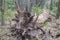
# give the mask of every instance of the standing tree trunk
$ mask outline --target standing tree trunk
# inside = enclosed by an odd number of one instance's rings
[[[51,2],[50,6],[50,10],[54,9],[53,8],[53,5],[52,0],[51,0],[50,4]]]
[[[43,9],[45,4],[45,0],[40,0],[40,8]]]
[[[1,11],[1,6],[2,2],[1,4],[2,0],[0,0],[0,9]]]
[[[58,19],[60,15],[60,0],[58,0],[58,8],[56,18]]]
[[[2,12],[1,17],[1,26],[4,26],[5,22],[4,21],[4,8],[5,0],[2,0],[2,4],[1,11]]]

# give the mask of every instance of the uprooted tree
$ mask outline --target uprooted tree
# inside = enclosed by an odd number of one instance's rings
[[[51,35],[49,34],[51,34],[50,31],[51,30],[45,30],[41,27],[45,26],[43,25],[50,17],[51,19],[51,16],[48,11],[45,10],[41,13],[43,14],[41,14],[37,16],[38,15],[33,15],[33,16],[28,12],[27,7],[26,5],[26,7],[22,12],[21,9],[19,7],[18,3],[16,1],[15,3],[16,7],[15,5],[17,12],[17,14],[15,14],[15,18],[11,20],[15,21],[15,23],[11,28],[12,35],[11,33],[11,35],[18,38],[16,39],[19,40],[27,40],[25,39],[32,40],[38,40],[38,39],[41,34],[42,39],[43,40],[49,40],[50,37],[54,37]],[[40,34],[41,31],[43,33]]]

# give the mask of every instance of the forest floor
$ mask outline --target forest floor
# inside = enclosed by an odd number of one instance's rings
[[[0,40],[8,40],[9,39],[10,31],[8,28],[9,27],[3,26],[1,27],[0,25]]]
[[[16,40],[16,38],[12,39],[14,38],[10,36],[11,33],[9,27],[3,26],[2,28],[0,25],[0,40]],[[56,38],[51,39],[53,40],[60,40],[60,37]],[[57,31],[60,32],[60,30]],[[41,40],[40,38],[39,40]],[[56,30],[55,31],[56,33]]]
[[[10,29],[9,26],[0,26],[0,40],[15,40],[17,38],[13,38],[11,35]]]

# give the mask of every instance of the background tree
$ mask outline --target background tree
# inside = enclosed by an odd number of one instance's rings
[[[50,10],[54,9],[53,8],[53,0],[51,0],[50,6]]]
[[[0,11],[1,9],[1,1],[3,0],[0,0]]]
[[[58,1],[58,5],[57,16],[56,18],[59,18],[60,14],[60,0]]]
[[[4,17],[4,10],[5,4],[5,0],[2,0],[1,12],[2,12],[1,15],[1,25],[3,26],[5,24]]]
[[[45,2],[45,0],[40,0],[40,8],[44,8]]]

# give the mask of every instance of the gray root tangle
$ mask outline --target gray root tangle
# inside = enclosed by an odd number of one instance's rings
[[[45,11],[41,14],[39,16],[37,16],[37,18],[35,18],[36,20],[34,20],[34,18],[35,16],[31,16],[31,14],[28,12],[27,7],[24,9],[24,11],[21,11],[17,3],[17,2],[15,2],[16,8],[18,14],[15,14],[15,19],[11,19],[16,22],[11,28],[11,32],[13,33],[11,34],[12,36],[17,37],[17,40],[26,40],[27,38],[28,40],[38,40],[38,38],[40,34],[39,34],[39,30],[41,30],[42,31],[41,37],[42,36],[42,40],[49,40],[46,38],[53,37],[52,35],[50,35],[51,34],[49,30],[47,31],[41,28],[43,27],[43,25],[41,26],[41,22],[44,23],[49,18],[49,13],[47,11]],[[39,24],[38,20],[42,20]],[[39,17],[41,17],[42,16],[42,19],[39,19]],[[45,18],[44,20],[42,20],[44,16]],[[46,16],[46,17],[45,17]]]

